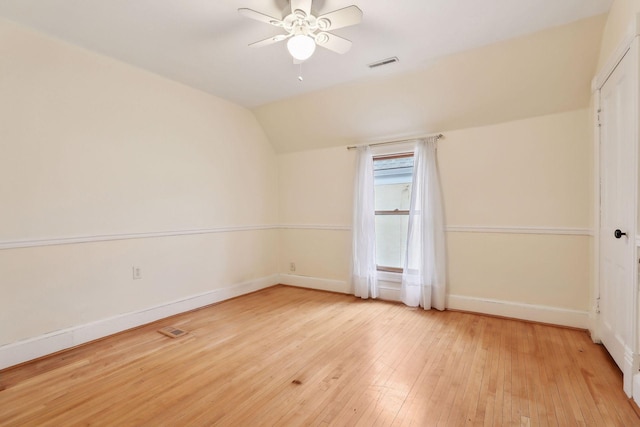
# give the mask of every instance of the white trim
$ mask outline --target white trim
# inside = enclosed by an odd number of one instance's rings
[[[600,232],[599,234],[601,220],[600,215],[600,195],[601,191],[600,186],[601,175],[600,168],[600,141],[601,137],[600,132],[599,113],[601,100],[599,88],[594,94],[593,117],[593,178],[592,182],[594,195],[592,208],[593,210],[593,245],[591,246],[592,264],[592,275],[591,279],[592,299],[590,303],[589,329],[592,340],[596,343],[601,343],[601,336],[598,325],[600,290],[599,282],[600,272]]]
[[[633,156],[635,160],[632,185],[635,202],[632,207],[632,236],[637,234],[638,203],[640,199],[638,195],[640,190],[638,185],[639,173],[638,155],[640,140],[640,123],[637,116],[640,112],[640,37],[638,37],[640,21],[640,14],[639,12],[633,22],[636,36],[632,41],[630,49],[633,53],[634,63],[633,71],[635,85],[634,92],[635,101],[634,104],[634,134],[635,140]],[[638,337],[638,312],[640,308],[638,305],[638,296],[640,291],[638,288],[638,247],[634,244],[631,250],[632,256],[630,263],[632,282],[632,307],[631,320],[632,324],[631,329],[631,347],[625,355],[625,359],[628,364],[623,376],[624,389],[628,397],[633,397],[633,375],[638,372],[640,365],[640,357],[638,353],[638,346],[639,342]]]
[[[303,276],[287,274],[280,274],[280,284],[311,289],[327,291],[346,294],[350,293],[349,287],[346,281],[319,278],[307,276]]]
[[[634,393],[634,377],[636,376],[640,366],[640,355],[627,346],[625,346],[624,361],[625,368],[623,371],[623,389],[627,396],[631,398],[638,395]]]
[[[633,383],[632,387],[633,395],[633,399],[636,404],[640,406],[640,373],[638,373],[633,376]]]
[[[278,228],[283,229],[293,229],[316,230],[344,231],[351,231],[352,226],[346,225],[338,225],[316,224],[283,224],[278,226]]]
[[[622,40],[614,52],[610,56],[594,78],[592,79],[591,88],[592,93],[599,91],[627,52],[630,48],[635,38],[640,35],[640,14],[637,14],[630,24]]]
[[[585,311],[538,305],[529,304],[507,301],[455,295],[447,295],[447,308],[452,309],[493,315],[538,322],[584,329],[587,329],[589,324],[589,313]]]
[[[379,300],[398,302],[401,302],[401,295],[399,287],[386,287],[379,283],[378,290]]]
[[[120,234],[93,235],[55,238],[8,241],[0,241],[0,250],[9,249],[59,245],[98,242],[119,240],[140,239],[166,237],[191,235],[220,233],[245,231],[264,230],[278,229],[279,225],[255,225],[253,226],[242,226],[222,227],[201,229],[181,230]]]
[[[377,273],[377,277],[379,281],[397,283],[401,283],[403,274],[402,273],[394,272],[382,271],[378,271]]]
[[[347,282],[343,281],[306,276],[302,276],[286,274],[280,274],[280,284],[309,289],[319,290],[347,294],[352,293]],[[393,285],[389,286],[385,284],[386,280],[380,280],[378,288],[379,294],[378,299],[388,301],[393,301],[400,302],[400,287]]]
[[[497,226],[447,226],[445,231],[450,232],[485,233],[518,234],[529,234],[552,235],[568,235],[591,236],[593,235],[593,231],[589,229],[577,228],[544,227],[519,227]]]
[[[555,227],[519,226],[445,226],[446,232],[481,233],[521,234],[559,235],[569,235],[590,236],[594,235],[593,230],[585,228]],[[342,231],[350,231],[352,227],[345,225],[300,224],[279,225],[281,229],[329,230]]]
[[[221,233],[263,230],[276,230],[285,229],[308,230],[351,231],[351,225],[305,224],[284,224],[282,225],[261,225],[245,226],[223,227],[199,229],[119,234],[91,235],[42,239],[30,239],[10,241],[0,241],[0,250],[48,246],[89,243],[121,240],[154,238]],[[445,231],[450,232],[492,233],[517,234],[564,235],[579,235],[590,236],[594,235],[592,230],[580,228],[571,228],[492,226],[448,226]]]
[[[58,331],[10,344],[0,346],[0,369],[2,369],[104,337],[181,313],[216,303],[275,285],[279,283],[279,275],[271,275],[203,293],[135,312],[127,313]]]
[[[536,305],[500,300],[454,295],[448,294],[446,309],[452,309],[524,320],[585,329],[589,327],[589,312],[549,306]],[[280,274],[280,283],[292,286],[350,294],[347,282],[343,281],[285,274]],[[400,291],[399,287],[380,285],[379,290],[379,299],[383,300],[400,301]]]
[[[386,272],[380,270],[377,274],[378,282],[378,295],[380,300],[401,302],[401,291],[402,273]]]

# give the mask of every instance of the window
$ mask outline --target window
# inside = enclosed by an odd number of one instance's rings
[[[375,215],[377,266],[378,271],[397,272],[401,273],[405,256],[412,182],[413,166],[413,153],[374,157]]]

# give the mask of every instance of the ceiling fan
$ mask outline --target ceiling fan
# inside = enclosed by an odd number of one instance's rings
[[[243,16],[281,28],[286,31],[286,34],[281,34],[250,44],[251,47],[261,47],[288,39],[287,48],[294,60],[301,63],[311,57],[315,51],[316,45],[326,48],[337,53],[344,54],[351,48],[352,42],[327,31],[358,24],[362,18],[362,12],[357,6],[353,5],[318,16],[314,16],[311,11],[312,0],[290,0],[291,12],[280,19],[268,15],[248,8],[241,8],[237,10]]]

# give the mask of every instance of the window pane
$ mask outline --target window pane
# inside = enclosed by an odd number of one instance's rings
[[[374,160],[374,168],[375,184],[410,183],[414,161],[413,156],[394,158]]]
[[[397,184],[375,185],[375,207],[376,211],[384,210],[384,211],[405,210],[409,210],[410,205],[411,187],[411,183],[401,183]]]
[[[403,258],[406,248],[406,244],[408,224],[408,215],[377,215],[375,219],[376,233],[376,241],[377,265],[381,267],[386,267],[403,268]]]
[[[408,210],[410,201],[412,173],[413,171],[413,157],[407,157],[403,158],[399,158],[378,160],[374,161],[375,193],[375,206],[376,210]]]
[[[374,160],[375,194],[375,211],[408,211],[410,207],[412,172],[413,174],[413,156],[408,157]],[[406,244],[408,225],[408,215],[404,214],[386,215],[378,214],[376,218],[376,241],[377,263],[378,267],[389,267],[402,269]]]

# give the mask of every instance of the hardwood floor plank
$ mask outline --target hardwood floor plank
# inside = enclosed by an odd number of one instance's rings
[[[640,421],[622,390],[621,374],[602,346],[593,344],[585,332],[466,313],[426,311],[392,303],[359,299],[349,296],[283,286],[278,286],[155,323],[1,372],[0,426],[84,424],[130,426],[182,425],[257,426],[412,426],[511,425],[552,426],[583,425],[640,426]],[[189,331],[184,337],[172,339],[158,333],[159,328],[170,325]]]
[[[500,355],[496,349],[500,349],[500,334],[498,333],[499,323],[498,319],[489,319],[485,331],[485,335],[482,346],[487,354],[484,370],[482,386],[479,393],[479,399],[476,412],[474,419],[474,425],[490,426],[495,425],[494,420],[499,359]]]

